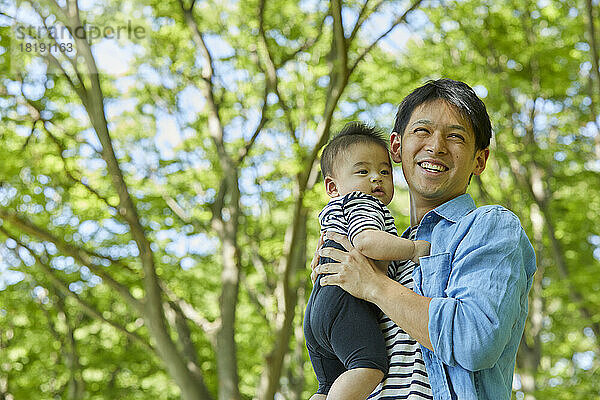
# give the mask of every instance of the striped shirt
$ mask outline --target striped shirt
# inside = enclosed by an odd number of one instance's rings
[[[328,230],[336,232],[347,236],[352,243],[357,234],[362,231],[368,229],[382,230],[392,234],[397,235],[397,231],[395,226],[393,217],[387,207],[378,199],[370,195],[357,191],[331,199],[318,216],[321,227],[321,232]]]
[[[433,399],[428,377],[420,348],[417,342],[413,339],[385,315],[381,314],[379,321],[380,327],[384,335],[390,363],[388,373],[385,379],[375,390],[369,398],[379,400],[392,400],[407,399],[412,400]],[[393,262],[388,270],[391,278],[412,290],[414,285],[412,273],[416,264],[409,260]],[[417,228],[412,228],[408,239],[415,240]]]

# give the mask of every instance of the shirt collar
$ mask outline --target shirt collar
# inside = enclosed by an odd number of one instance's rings
[[[470,194],[466,193],[446,202],[434,209],[427,213],[433,213],[437,214],[443,218],[451,222],[455,223],[461,218],[476,208],[475,204]]]
[[[453,223],[455,223],[461,218],[476,208],[474,201],[469,193],[465,193],[451,200],[450,200],[425,214],[424,219],[429,215],[434,213],[447,220]],[[415,225],[414,227],[409,226],[402,234],[401,237],[408,238],[412,229],[416,230],[419,225]]]

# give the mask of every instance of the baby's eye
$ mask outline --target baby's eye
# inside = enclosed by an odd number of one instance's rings
[[[363,169],[362,170],[358,170],[357,173],[360,174],[367,174],[368,172],[367,170]]]
[[[390,173],[390,171],[388,170],[381,170],[380,174],[381,173],[383,175],[389,175]]]

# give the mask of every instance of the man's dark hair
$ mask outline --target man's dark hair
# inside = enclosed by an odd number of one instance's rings
[[[389,151],[388,145],[388,141],[385,134],[379,129],[373,126],[369,126],[361,122],[354,121],[346,124],[340,132],[333,137],[323,150],[321,158],[321,170],[324,177],[333,175],[336,159],[351,146],[355,144],[374,144],[379,145]]]
[[[471,87],[462,82],[449,79],[429,80],[425,85],[414,90],[402,100],[397,112],[394,127],[394,131],[402,136],[415,108],[422,104],[441,98],[457,108],[462,115],[470,122],[475,135],[476,145],[476,150],[486,149],[489,146],[492,133],[491,123],[485,105],[479,98]]]

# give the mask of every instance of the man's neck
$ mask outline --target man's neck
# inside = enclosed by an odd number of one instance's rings
[[[421,198],[416,198],[409,190],[410,204],[410,225],[414,227],[420,223],[425,214],[436,207],[438,205],[432,202],[427,202]]]
[[[426,208],[416,208],[411,201],[410,214],[410,224],[411,226],[415,226],[419,224],[426,213],[436,207]]]
[[[440,200],[416,199],[411,193],[410,198],[410,222],[411,226],[415,226],[419,224],[424,216],[430,211],[447,202],[453,200],[453,199]]]

